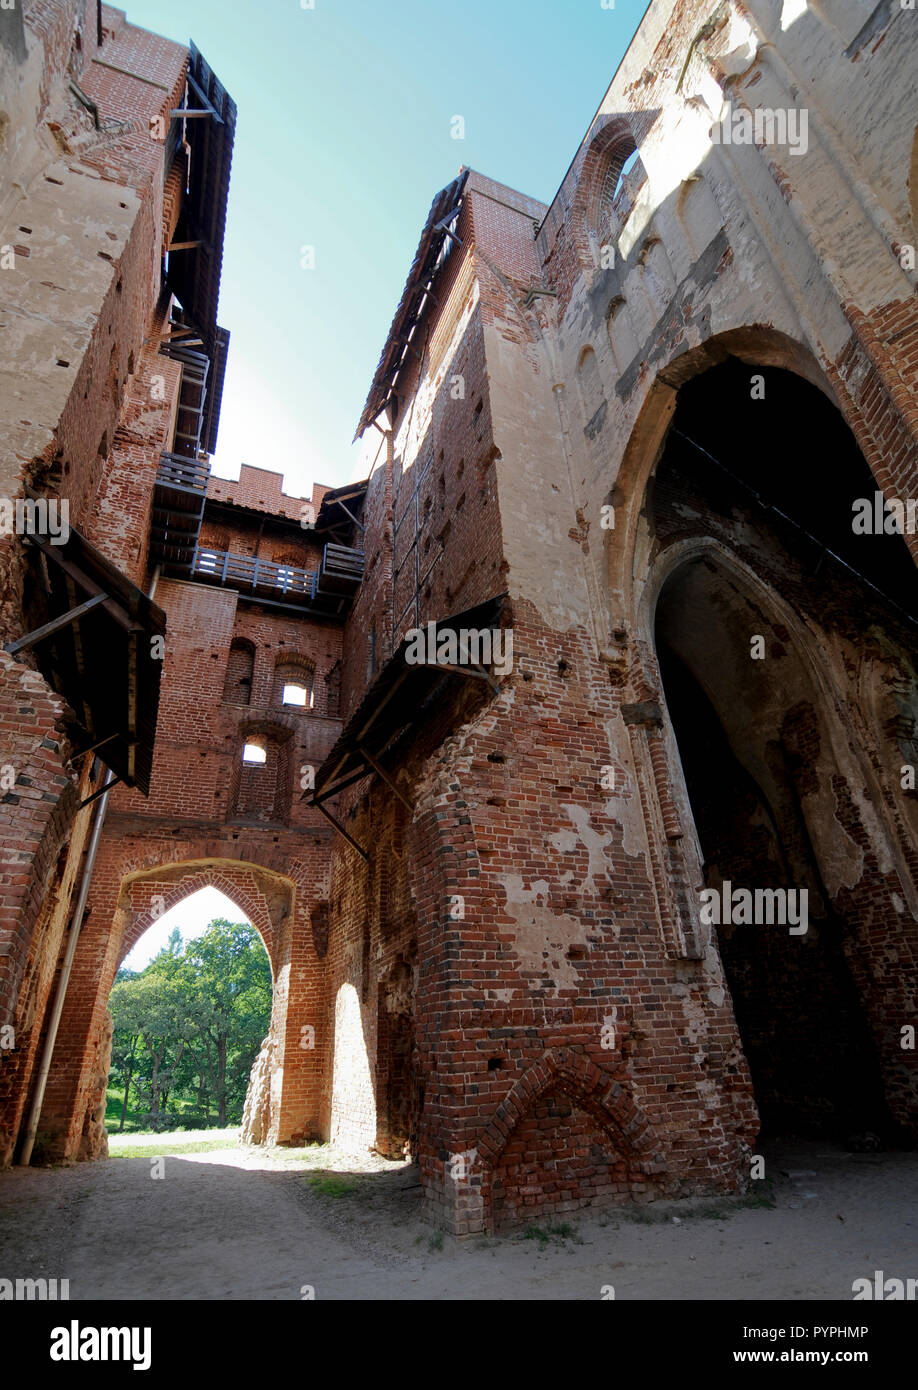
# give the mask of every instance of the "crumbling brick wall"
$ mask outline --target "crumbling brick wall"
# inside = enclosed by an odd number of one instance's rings
[[[486,379],[474,456],[485,460],[488,506],[470,513],[479,532],[489,517],[481,598],[510,591],[515,669],[479,714],[457,703],[438,743],[427,726],[390,769],[413,806],[404,841],[418,938],[417,1083],[424,1093],[418,1153],[431,1213],[458,1232],[584,1201],[742,1185],[760,1121],[716,941],[697,916],[703,866],[661,687],[652,626],[665,542],[650,523],[654,472],[682,384],[733,353],[751,368],[781,365],[817,384],[838,406],[881,489],[914,494],[914,274],[899,249],[914,237],[906,178],[915,123],[893,118],[880,93],[903,92],[916,30],[892,11],[867,46],[845,46],[822,15],[808,10],[787,33],[765,5],[727,6],[701,35],[710,6],[675,0],[650,9],[550,209],[470,172],[457,228],[464,250],[451,249],[399,376],[397,405],[368,436],[367,576],[345,633],[346,709],[352,710],[368,685],[367,638],[390,622],[395,638],[410,582],[396,535],[398,481],[448,460],[443,514],[419,491],[422,518],[443,547],[416,620],[456,613],[468,559],[455,528],[469,463],[467,405],[444,392],[462,352],[483,353]],[[899,869],[879,877],[865,837],[861,905],[849,907],[876,962],[906,943],[915,903],[905,823],[912,813],[871,735],[861,727],[859,757],[875,764],[886,818],[873,832]],[[329,904],[336,980],[360,990],[362,938],[383,908],[354,852],[338,843],[332,877],[349,891]],[[797,108],[800,89],[808,91],[810,156],[710,142],[725,101]],[[352,1081],[365,1062],[378,1077],[378,980],[371,969],[369,997],[349,1015],[347,1046],[358,1058],[332,1078],[331,1113],[349,1114]],[[692,530],[684,487],[671,495],[678,542],[735,547],[742,531],[711,513]],[[349,833],[366,845],[379,824],[381,785],[343,795]],[[794,584],[792,563],[755,545],[744,561],[781,593]],[[886,1099],[913,1121],[908,1057],[886,1058]],[[903,920],[878,938],[871,899]],[[614,164],[637,145],[640,160],[616,190]],[[873,648],[869,635],[846,633],[846,662]],[[863,972],[855,970],[862,1003],[876,1004]],[[891,1016],[874,1014],[888,1050]],[[372,1120],[364,1117],[352,1138],[366,1143]],[[885,111],[867,130],[857,110]],[[368,885],[355,902],[351,874]],[[852,812],[852,844],[865,836]],[[839,786],[859,775],[846,763]],[[460,285],[467,321],[454,308]]]

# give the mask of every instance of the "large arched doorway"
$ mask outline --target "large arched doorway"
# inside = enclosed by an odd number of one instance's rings
[[[148,1131],[238,1129],[252,1090],[253,1065],[269,1034],[274,990],[273,972],[262,936],[232,899],[212,886],[197,889],[154,920],[121,963],[108,1002],[113,1031],[105,1124],[109,1135]]]
[[[880,647],[908,686],[918,634],[918,575],[896,529],[858,530],[852,523],[859,499],[873,499],[878,489],[839,412],[822,392],[793,373],[729,359],[684,384],[648,495],[646,511],[652,562],[666,575],[655,603],[654,640],[665,699],[703,866],[698,909],[715,933],[755,1089],[764,1135],[824,1135],[844,1140],[868,1132],[892,1143],[915,1121],[914,1072],[899,1045],[899,1029],[915,979],[916,924],[914,885],[897,821],[899,754],[858,705],[857,692]]]
[[[249,860],[208,857],[154,863],[119,876],[99,877],[99,892],[78,943],[71,983],[65,1001],[39,1127],[39,1152],[46,1158],[93,1158],[105,1153],[105,1093],[110,1064],[111,1030],[107,1002],[119,967],[151,926],[202,888],[216,888],[230,899],[241,916],[257,930],[267,953],[274,982],[271,1027],[258,1061],[260,1103],[248,1137],[262,1144],[289,1143],[317,1129],[316,1102],[324,1058],[325,1038],[314,1022],[322,1017],[323,1001],[318,969],[290,972],[294,950],[306,937],[308,922],[295,880]]]

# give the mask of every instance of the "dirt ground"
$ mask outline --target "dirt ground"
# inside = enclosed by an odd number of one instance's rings
[[[826,1299],[851,1301],[853,1280],[880,1270],[899,1278],[918,1276],[918,1154],[853,1154],[817,1142],[766,1150],[767,1178],[751,1199],[712,1199],[585,1212],[563,1223],[546,1218],[515,1234],[455,1242],[422,1222],[417,1169],[368,1156],[358,1161],[324,1147],[295,1151],[234,1148],[169,1156],[169,1144],[187,1143],[190,1137],[134,1140],[151,1154],[51,1170],[17,1169],[0,1174],[0,1278],[69,1278],[71,1299],[268,1300],[301,1299],[307,1285],[318,1299],[599,1299],[611,1284],[616,1299]],[[165,1154],[160,1178],[151,1159]]]

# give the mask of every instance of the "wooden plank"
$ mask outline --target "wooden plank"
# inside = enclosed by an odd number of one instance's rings
[[[412,810],[412,804],[383,767],[363,745],[358,745],[361,754],[384,782],[402,802],[408,810]]]
[[[108,596],[100,593],[93,596],[87,601],[55,619],[32,631],[16,641],[5,645],[3,650],[11,655],[28,648],[72,623],[78,622],[81,617],[99,605],[108,602]]]

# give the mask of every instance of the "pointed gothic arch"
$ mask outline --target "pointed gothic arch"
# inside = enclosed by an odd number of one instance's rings
[[[485,1169],[493,1169],[504,1151],[514,1130],[546,1092],[553,1089],[561,1090],[594,1117],[612,1142],[637,1159],[643,1172],[653,1173],[656,1159],[656,1139],[648,1120],[621,1085],[589,1059],[569,1048],[559,1047],[550,1049],[520,1077],[498,1107],[477,1145]]]

